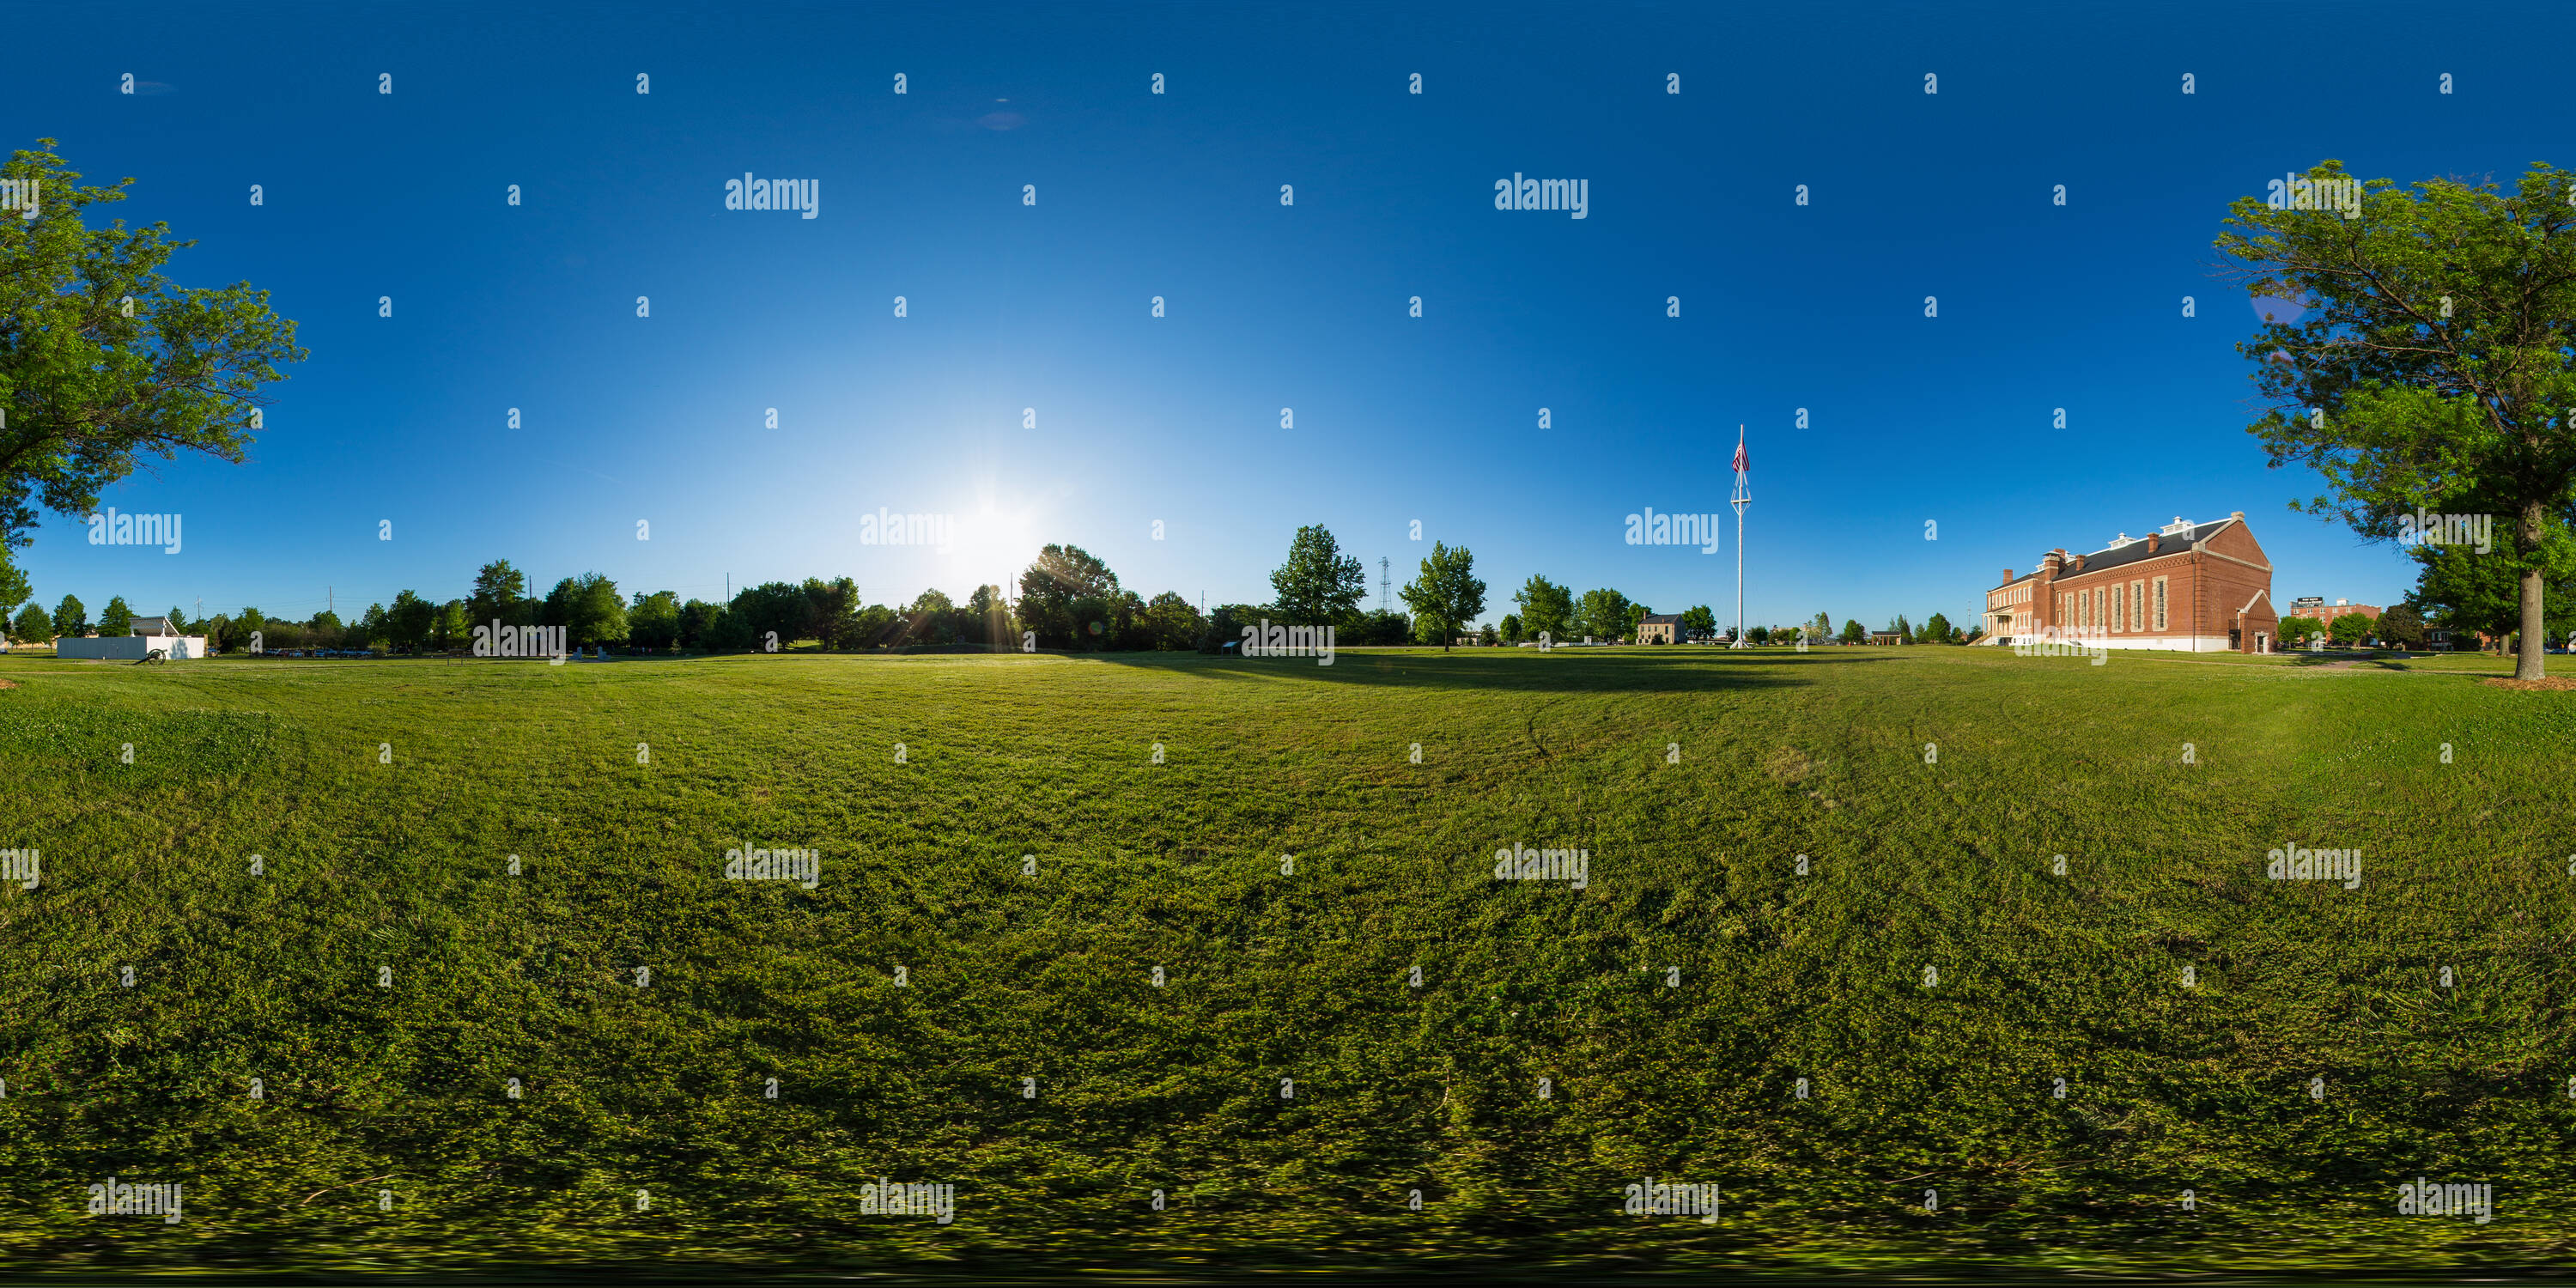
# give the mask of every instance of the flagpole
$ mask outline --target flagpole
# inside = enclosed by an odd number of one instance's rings
[[[1738,522],[1736,549],[1737,557],[1737,614],[1734,647],[1744,647],[1742,569],[1744,512],[1750,500],[1743,441],[1743,426],[1740,422],[1735,489],[1731,500]]]

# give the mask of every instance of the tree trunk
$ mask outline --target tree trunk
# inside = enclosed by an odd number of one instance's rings
[[[2537,568],[2526,568],[2520,576],[2520,640],[2515,679],[2534,680],[2543,678],[2546,638],[2543,620],[2543,575]],[[2544,510],[2539,502],[2525,504],[2520,520],[2523,553],[2528,557],[2536,553],[2542,543]]]

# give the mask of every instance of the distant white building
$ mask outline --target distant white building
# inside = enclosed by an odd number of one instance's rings
[[[206,654],[206,639],[202,636],[183,635],[173,632],[167,617],[133,618],[131,634],[124,636],[66,637],[56,640],[57,657],[97,660],[141,661],[156,649],[168,660],[203,658]]]

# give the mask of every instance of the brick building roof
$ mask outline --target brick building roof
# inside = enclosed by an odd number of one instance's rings
[[[2083,565],[2081,572],[2086,574],[2195,549],[2220,530],[2241,520],[2230,518],[2197,524],[2182,532],[2155,534],[2155,549],[2150,554],[2148,538],[2143,537],[2082,555]],[[2071,555],[2065,566],[2057,571],[2060,578],[2078,575]],[[2002,584],[2011,585],[2037,577],[2041,570],[2035,570]]]

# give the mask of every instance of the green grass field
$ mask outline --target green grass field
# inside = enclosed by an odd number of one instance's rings
[[[2571,1255],[2576,695],[2486,687],[2494,657],[2326,668],[2291,658],[2028,659],[1991,649],[1345,652],[1335,664],[1174,656],[790,656],[593,664],[213,660],[154,667],[0,658],[0,847],[42,850],[41,885],[0,890],[0,1244],[12,1269],[487,1267],[625,1263],[978,1268],[1369,1267],[1830,1269],[1984,1265],[2103,1273],[2557,1266]],[[184,1182],[185,1220],[86,1216],[86,1186],[108,1179]],[[2416,1177],[2494,1185],[2494,1221],[2396,1215],[2397,1186]],[[1722,1186],[1719,1218],[1625,1215],[1621,1186],[1649,1177]],[[726,850],[747,845],[820,851],[818,887],[722,880]],[[2266,851],[2289,844],[2363,852],[2360,886],[2265,879]],[[860,1212],[875,1178],[954,1184],[955,1223]],[[1588,849],[1589,885],[1493,878],[1498,847]]]

